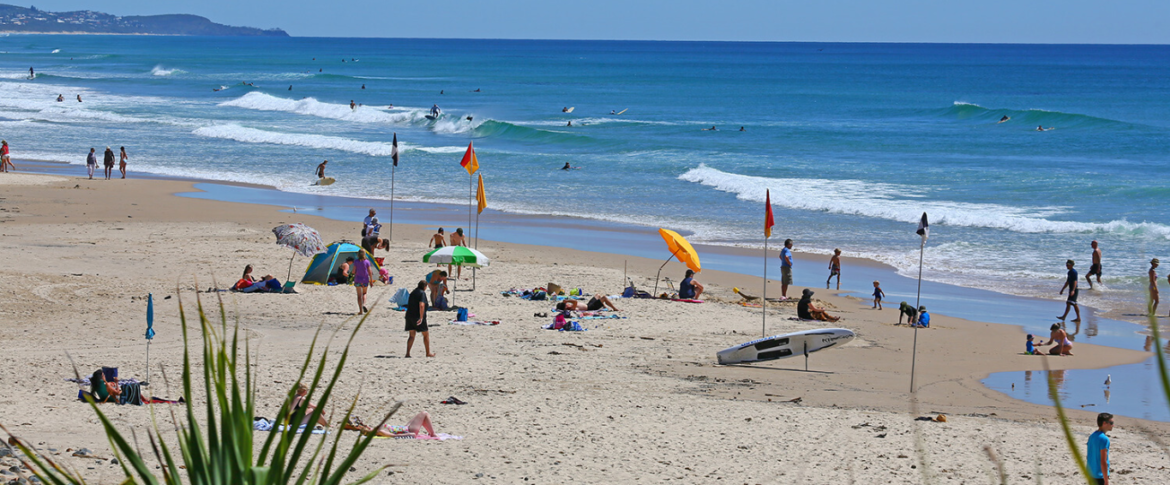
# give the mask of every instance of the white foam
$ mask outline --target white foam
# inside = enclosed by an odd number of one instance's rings
[[[413,122],[425,119],[426,112],[422,110],[400,110],[388,111],[372,107],[360,106],[352,110],[348,104],[337,104],[321,102],[311,97],[298,100],[277,97],[253,91],[239,98],[221,103],[218,106],[233,107],[263,111],[279,111],[323,118],[365,123],[387,123],[396,124]]]
[[[912,223],[916,222],[924,211],[929,214],[932,224],[966,227],[983,227],[1023,233],[1104,233],[1117,235],[1148,236],[1170,239],[1170,226],[1148,222],[1130,222],[1124,219],[1100,223],[1051,220],[1046,217],[1067,212],[1063,207],[1016,207],[997,204],[931,200],[927,197],[913,198],[907,194],[924,193],[923,187],[849,180],[770,178],[726,173],[702,164],[680,175],[679,179],[700,184],[737,195],[738,199],[759,202],[765,201],[765,189],[771,189],[772,204],[794,209],[860,216]]]
[[[151,74],[155,76],[170,76],[176,73],[185,73],[185,71],[178,69],[168,69],[164,68],[160,65],[156,65],[155,67],[151,69]]]
[[[392,152],[392,143],[362,141],[339,137],[311,134],[287,133],[268,131],[245,127],[235,124],[222,124],[193,130],[195,135],[211,138],[225,139],[248,143],[257,143],[299,146],[314,148],[338,150],[375,156],[390,156]],[[457,153],[465,150],[460,147],[422,147],[399,142],[400,153],[417,150],[432,153]]]
[[[61,50],[59,49],[54,49],[50,52],[53,54],[61,53],[60,52]]]

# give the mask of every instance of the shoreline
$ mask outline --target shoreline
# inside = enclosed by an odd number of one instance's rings
[[[594,292],[617,292],[623,265],[641,286],[656,272],[661,260],[517,243],[481,242],[494,264],[477,272],[477,292],[467,292],[460,281],[452,298],[482,319],[501,319],[503,324],[489,327],[444,325],[450,315],[433,315],[431,340],[439,357],[403,359],[402,316],[384,306],[389,294],[435,266],[418,262],[431,227],[403,224],[386,261],[397,285],[371,288],[376,307],[353,348],[335,396],[343,403],[360,393],[357,413],[374,417],[394,401],[403,401],[405,415],[428,410],[439,431],[465,436],[461,441],[422,443],[377,440],[355,466],[362,474],[383,463],[411,463],[395,469],[395,481],[465,483],[478,473],[508,481],[619,483],[644,478],[700,483],[722,480],[750,483],[781,475],[807,483],[839,483],[851,476],[862,482],[918,483],[924,474],[910,464],[963,481],[986,480],[985,445],[993,446],[1015,471],[1036,470],[1050,480],[1068,481],[1071,458],[1052,449],[1063,441],[1051,407],[1016,400],[978,384],[981,373],[1041,367],[1041,359],[1018,355],[1021,329],[934,315],[932,330],[918,332],[918,394],[907,393],[911,329],[894,325],[896,310],[872,311],[867,302],[818,289],[815,297],[859,336],[841,348],[814,354],[806,373],[800,358],[749,366],[714,366],[714,351],[759,337],[761,309],[737,306],[730,287],[764,284],[761,279],[717,270],[702,271],[705,305],[619,298],[622,319],[587,321],[587,332],[541,331],[548,318],[529,317],[551,305],[500,296],[498,290],[553,282]],[[84,446],[108,454],[108,443],[90,408],[72,401],[69,354],[83,372],[101,365],[121,366],[123,377],[142,376],[144,296],[154,293],[157,335],[151,349],[151,364],[174,372],[183,352],[176,319],[179,297],[190,307],[194,290],[209,304],[218,296],[241,323],[256,353],[257,415],[273,416],[318,325],[340,346],[354,325],[354,291],[347,287],[297,285],[298,295],[202,293],[208,287],[230,285],[245,262],[283,278],[291,252],[274,244],[268,228],[287,222],[307,222],[328,240],[356,236],[357,224],[262,205],[177,196],[199,183],[136,179],[103,181],[61,176],[2,174],[4,197],[0,202],[0,250],[14,257],[0,273],[9,282],[0,309],[16,317],[0,330],[0,375],[17,398],[0,398],[0,419],[21,436],[55,449]],[[1115,468],[1131,470],[1126,479],[1154,483],[1167,459],[1155,442],[1170,439],[1170,423],[1122,418],[1115,432]],[[1079,343],[1076,357],[1048,359],[1054,369],[1142,361],[1145,353]],[[792,303],[768,308],[769,335],[833,325],[790,320]],[[119,428],[150,426],[150,413],[141,407],[104,406]],[[1096,410],[1069,409],[1077,439],[1088,434]],[[119,467],[99,465],[85,474],[95,484],[119,480]],[[938,412],[949,415],[947,423],[918,422],[915,417]],[[84,470],[94,462],[65,455],[54,458]],[[436,404],[450,394],[471,403],[465,407]],[[149,390],[156,396],[175,397],[165,384]],[[297,256],[294,267],[301,272],[308,260]],[[911,460],[921,443],[928,453]]]

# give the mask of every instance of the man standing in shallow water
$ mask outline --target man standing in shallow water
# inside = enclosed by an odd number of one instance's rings
[[[1098,242],[1095,240],[1091,242],[1091,247],[1093,248],[1092,257],[1092,264],[1086,276],[1086,280],[1088,283],[1091,291],[1093,288],[1091,277],[1095,275],[1099,285],[1101,282],[1102,269],[1101,262],[1102,251],[1098,246]]]

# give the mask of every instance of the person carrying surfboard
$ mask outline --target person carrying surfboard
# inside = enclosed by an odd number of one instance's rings
[[[322,179],[326,177],[325,172],[326,165],[328,162],[328,160],[324,160],[322,163],[317,166],[316,172],[319,179]]]

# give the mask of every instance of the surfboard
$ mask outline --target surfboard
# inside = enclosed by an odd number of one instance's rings
[[[439,119],[440,116],[441,118],[441,114],[439,115],[435,115],[427,114],[429,115],[425,115],[425,118],[429,120],[435,120]]]
[[[628,109],[623,109],[623,110],[615,114],[617,115],[621,115],[627,111],[629,109],[627,108]]]
[[[570,107],[564,112],[568,113],[572,113],[574,111],[575,107]]]
[[[335,181],[335,179],[331,177],[325,177],[317,180],[311,185],[324,186],[332,185]]]
[[[759,362],[804,355],[807,346],[807,352],[811,353],[845,344],[852,340],[856,335],[848,329],[838,328],[829,328],[804,331],[766,337],[728,348],[717,352],[718,363],[722,365],[738,363]]]

